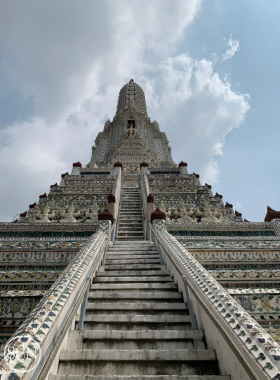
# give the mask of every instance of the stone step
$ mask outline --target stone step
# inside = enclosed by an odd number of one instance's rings
[[[142,220],[136,220],[132,219],[127,221],[124,220],[120,221],[119,224],[131,226],[134,225],[141,225],[141,226],[143,225]]]
[[[113,302],[105,302],[101,303],[95,302],[88,302],[87,306],[87,310],[95,309],[107,311],[108,310],[120,311],[129,310],[135,312],[132,314],[137,314],[138,312],[143,310],[156,311],[173,311],[171,312],[178,311],[182,311],[186,312],[187,310],[185,305],[183,302],[177,303],[172,303],[162,302],[154,303],[142,301],[140,302],[117,302],[119,303]],[[197,331],[196,329],[192,331]]]
[[[204,373],[210,375],[217,375],[219,371],[214,350],[201,349],[163,350],[121,350],[115,349],[113,350],[75,350],[61,351],[60,356],[60,362],[58,370],[58,374],[71,375],[92,375],[92,373],[98,373],[98,375],[105,375],[112,373],[119,375],[147,375],[156,375],[160,374],[169,375],[191,375]]]
[[[119,237],[117,238],[119,242],[120,241],[125,241],[123,242],[130,240],[131,240],[131,236],[122,236],[124,237]],[[139,236],[135,237],[134,235],[134,241],[142,241],[144,240],[144,236]]]
[[[142,216],[142,210],[140,208],[126,207],[124,209],[122,206],[120,210],[121,216],[125,216],[124,215],[133,213],[134,214],[141,214]]]
[[[112,339],[118,340],[122,339],[129,340],[150,340],[157,339],[161,340],[192,339],[203,339],[204,335],[203,330],[188,330],[184,331],[164,330],[149,330],[145,331],[141,330],[129,331],[121,331],[113,330],[115,331],[93,330],[71,330],[69,334],[75,335],[75,339],[93,339],[99,339],[97,340],[106,339]]]
[[[138,235],[134,234],[133,235],[131,234],[124,234],[117,237],[118,241],[126,241],[131,240],[132,237],[135,240],[139,239],[139,241],[144,239],[144,235],[140,233]]]
[[[135,242],[132,243],[134,244],[130,244],[130,242],[125,242],[129,244],[124,244],[126,243],[122,242],[115,241],[113,246],[109,246],[108,251],[112,252],[116,251],[117,252],[124,252],[131,253],[142,252],[144,253],[157,252],[155,245],[151,244],[152,245],[147,244],[143,245],[140,245]],[[145,242],[143,241],[143,243],[147,243]]]
[[[109,265],[113,265],[118,264],[116,265],[131,264],[135,264],[133,265],[142,264],[160,264],[160,260],[158,256],[157,256],[154,258],[145,258],[139,259],[134,257],[130,259],[126,259],[119,255],[120,257],[117,259],[110,259],[107,255],[106,262],[106,266]]]
[[[118,233],[118,235],[121,231],[123,233],[130,232],[131,230],[132,234],[134,232],[142,232],[143,234],[143,228],[141,224],[138,226],[135,225],[135,224],[129,228],[129,226],[120,224],[119,226]]]
[[[161,264],[160,263],[156,264],[122,264],[118,265],[114,264],[110,264],[106,263],[105,267],[105,271],[124,270],[135,270],[135,269],[143,271],[154,270],[159,270],[163,269]]]
[[[140,203],[139,201],[139,203],[134,201],[134,202],[121,201],[123,202],[121,203],[120,208],[121,212],[125,210],[130,210],[128,209],[140,211],[142,212],[142,207]]]
[[[122,197],[121,201],[122,201],[124,205],[125,203],[132,204],[136,204],[140,206],[141,204],[140,197],[136,198],[137,197],[132,198],[128,197],[126,198]]]
[[[121,253],[115,254],[108,253],[109,251],[108,249],[107,253],[106,263],[108,259],[109,260],[112,261],[112,262],[117,260],[119,263],[119,260],[132,260],[137,259],[135,260],[150,259],[158,259],[159,256],[151,253],[146,253],[136,254],[138,253],[132,254],[125,254]]]
[[[178,288],[176,284],[170,283],[128,283],[114,284],[95,283],[91,284],[90,289],[99,290],[124,290],[143,289],[148,290],[163,289],[170,289],[178,291]]]
[[[85,322],[104,323],[137,323],[143,323],[150,324],[148,323],[157,324],[164,324],[168,323],[175,324],[181,323],[185,324],[191,322],[190,316],[186,314],[184,315],[178,315],[168,314],[164,315],[158,314],[159,315],[151,314],[147,314],[145,315],[141,314],[137,315],[115,314],[109,313],[111,314],[85,314]],[[75,321],[79,321],[79,316],[77,316]]]
[[[131,199],[126,199],[122,198],[121,202],[120,207],[126,207],[131,206],[135,208],[138,207],[138,209],[142,209],[142,205],[141,204],[140,199],[135,199],[129,200]]]
[[[129,220],[129,217],[135,217],[139,218],[141,217],[142,219],[142,212],[138,210],[136,210],[134,211],[130,209],[131,210],[121,210],[120,213],[121,218],[122,216],[121,220]]]
[[[124,290],[120,291],[117,289],[115,290],[111,289],[110,291],[90,290],[89,295],[89,299],[93,298],[98,299],[139,299],[137,300],[146,299],[170,299],[182,300],[183,298],[181,294],[176,292],[162,290],[162,291],[157,290],[151,291],[126,291]]]
[[[142,220],[134,221],[136,220],[130,220],[126,219],[126,220],[119,221],[119,230],[122,229],[132,230],[141,228],[143,231],[143,225]]]
[[[127,228],[124,227],[123,229],[120,223],[118,231],[118,236],[120,233],[123,234],[127,233],[132,234],[137,234],[135,235],[139,234],[139,229]],[[143,233],[143,228],[141,228],[141,232]]]
[[[60,356],[60,361],[70,361],[74,360],[81,361],[118,361],[155,361],[186,361],[215,360],[216,358],[215,351],[208,349],[200,349],[196,350],[62,350]]]
[[[231,380],[230,376],[224,375],[226,376],[220,375],[185,375],[181,376],[173,375],[129,375],[128,376],[122,375],[63,375],[61,374],[55,375],[50,374],[48,379],[51,380]]]
[[[140,219],[140,213],[135,219],[131,218],[124,218],[124,215],[120,214],[120,217],[119,224],[126,224],[130,226],[135,225],[135,224],[137,225],[141,225],[139,224],[143,225],[143,221],[142,216]]]
[[[93,331],[89,330],[85,330],[81,332],[76,330],[69,331],[71,335],[70,337],[71,341],[75,341],[79,340],[78,349],[121,349],[137,350],[142,349],[149,350],[182,349],[205,348],[204,344],[202,340],[203,336],[203,330],[165,331],[161,330],[149,331],[105,331],[99,330]]]
[[[108,254],[117,255],[132,255],[130,256],[139,255],[146,255],[144,256],[153,255],[158,255],[158,254],[157,250],[152,247],[149,250],[146,246],[146,249],[142,249],[142,250],[136,247],[135,248],[135,249],[132,248],[128,249],[125,247],[113,246],[109,246],[108,250]]]
[[[121,226],[123,227],[128,226],[128,228],[133,228],[131,227],[137,226],[143,228],[143,225],[142,220],[133,220],[135,219],[127,220],[124,219],[119,221],[119,227]]]
[[[130,309],[127,310],[125,309],[118,310],[117,308],[111,310],[107,310],[101,309],[97,306],[103,304],[103,302],[97,303],[99,302],[95,302],[96,306],[95,308],[87,308],[85,316],[94,315],[111,315],[112,313],[116,316],[119,315],[131,317],[132,310]],[[137,313],[137,315],[146,316],[153,316],[162,315],[160,316],[171,315],[175,316],[182,315],[189,315],[187,309],[181,310],[176,310],[178,309],[172,310],[160,310],[152,309],[146,308],[148,309],[138,310],[134,310],[133,313]],[[120,302],[120,301],[113,302],[112,300],[112,305],[113,303],[116,307]],[[150,302],[150,305],[152,305],[152,302]]]
[[[137,246],[154,246],[155,248],[155,244],[152,242],[153,243],[146,242],[139,242],[138,241]],[[116,242],[116,245],[129,245],[129,242],[125,243],[126,244]],[[132,240],[131,242],[132,246],[134,243]]]
[[[173,324],[180,323],[190,323],[190,315],[133,315],[127,316],[129,315],[114,314],[110,313],[110,314],[89,315],[85,314],[85,322],[108,323],[147,323],[160,324],[169,323]],[[76,320],[79,321],[79,316],[76,316]]]
[[[127,202],[131,203],[136,202],[139,204],[141,203],[141,197],[138,195],[136,194],[132,196],[126,195],[121,197],[121,202],[125,203]]]
[[[142,221],[130,221],[132,222],[125,220],[127,221],[120,221],[119,224],[119,230],[122,229],[128,230],[128,229],[132,228],[133,230],[137,230],[141,229],[143,232],[143,225]]]
[[[113,300],[105,303],[106,308],[104,308],[104,300],[101,302],[89,302],[86,311],[86,315],[111,315],[112,313],[116,316],[117,315],[130,316],[133,314],[144,316],[162,316],[167,315],[169,316],[188,315],[189,311],[183,302],[179,303],[169,303],[167,302],[163,303],[159,301],[154,303],[150,301],[142,300],[141,301],[137,300],[137,303],[132,300],[128,303],[125,303],[121,300]],[[165,305],[164,307],[158,308],[154,306],[159,305]],[[173,305],[177,307],[174,308],[170,307]],[[126,307],[126,304],[132,307]],[[177,305],[181,305],[180,309]],[[107,307],[110,305],[110,308]],[[135,309],[131,308],[134,307]],[[139,307],[136,306],[139,305]]]
[[[134,270],[136,271],[111,271],[110,273],[110,277],[121,277],[126,276],[130,277],[137,276],[169,276],[169,272],[166,270],[154,270],[148,271],[142,272],[144,271],[140,271]],[[108,277],[108,272],[106,271],[103,272],[97,272],[96,277],[94,278],[103,277]]]
[[[124,214],[130,211],[133,212],[137,213],[141,212],[142,214],[142,211],[139,204],[139,207],[137,204],[137,206],[134,204],[129,205],[121,206],[120,210],[121,214]]]
[[[128,222],[133,221],[141,222],[142,224],[143,217],[142,219],[142,214],[136,215],[132,215],[122,216],[120,213],[119,222],[119,223],[123,223],[124,221],[124,223]]]
[[[118,234],[117,238],[119,239],[119,238],[123,237],[130,238],[131,241],[131,238],[139,237],[137,238],[141,237],[140,236],[144,238],[143,232],[141,231],[130,231],[132,232],[128,231],[124,232],[123,231],[119,231]]]
[[[83,343],[83,350],[106,350],[110,349],[129,350],[141,350],[139,349],[148,350],[153,350],[190,349],[194,349],[196,345],[193,339],[169,340],[168,341],[164,340],[128,340],[123,339],[121,340],[107,340],[109,339],[101,340],[90,340],[86,339]],[[203,345],[197,348],[205,348]]]
[[[162,323],[142,322],[144,321],[138,322],[104,322],[106,321],[99,322],[95,322],[89,321],[85,319],[84,326],[84,330],[98,330],[115,331],[113,330],[122,331],[131,331],[140,330],[144,331],[149,330],[178,330],[182,331],[191,330],[191,323],[174,323],[176,322],[168,323]],[[76,323],[76,330],[78,326],[78,323]],[[142,317],[144,315],[139,315]]]
[[[142,208],[140,202],[133,201],[133,202],[126,201],[122,201],[120,208],[121,210],[125,209],[129,209],[130,208],[140,210],[142,211]]]
[[[179,350],[177,350],[61,350],[60,361],[80,361],[118,361],[155,361],[194,361],[211,361],[217,359],[214,350],[209,349]]]
[[[116,277],[112,276],[108,277],[106,272],[106,276],[100,276],[94,277],[93,282],[96,283],[118,283],[123,282],[128,283],[137,282],[137,283],[141,282],[141,281],[145,283],[148,282],[163,282],[163,283],[167,281],[173,282],[173,281],[172,277],[168,275],[164,276],[165,275],[159,276],[154,275],[152,276],[139,276],[135,277],[135,276],[132,277],[128,276],[120,277]]]
[[[120,236],[116,239],[118,239],[118,241],[125,241],[123,242],[130,240],[131,240],[131,236],[129,235],[122,235],[124,236]],[[135,236],[133,237],[135,241],[142,241],[144,240],[144,236],[142,235],[137,235],[139,236]]]
[[[142,220],[138,220],[130,219],[132,220],[126,219],[124,219],[119,221],[119,228],[124,228],[129,229],[138,228],[140,227],[143,231],[143,225]]]

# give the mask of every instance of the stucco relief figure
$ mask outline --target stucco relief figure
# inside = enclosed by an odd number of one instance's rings
[[[48,202],[47,202],[43,209],[36,215],[39,220],[35,220],[36,223],[49,223],[50,221],[49,217],[50,219],[55,218],[55,214],[53,210],[50,214],[50,207],[48,206]]]
[[[193,220],[189,215],[190,213],[188,212],[187,211],[186,207],[182,199],[180,202],[179,210],[180,212],[180,216],[177,220],[177,222],[182,223],[193,222]],[[191,215],[193,214],[193,211],[191,211]]]
[[[137,133],[137,131],[131,123],[130,126],[127,130],[126,133],[127,138],[132,139],[134,139],[136,137]]]
[[[73,203],[71,203],[71,204],[68,208],[66,212],[63,213],[63,220],[62,218],[60,222],[63,223],[75,223],[77,222],[75,216],[77,216],[81,213],[75,213],[75,206],[74,208]]]
[[[88,218],[84,221],[87,223],[96,222],[98,221],[98,206],[96,202],[93,205],[85,215]]]
[[[208,203],[204,204],[203,211],[204,211],[203,216],[201,220],[202,223],[215,223],[219,222],[217,218],[213,215],[211,210],[208,204],[206,204]]]

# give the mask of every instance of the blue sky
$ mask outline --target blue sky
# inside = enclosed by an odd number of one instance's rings
[[[0,132],[1,188],[0,221],[10,221],[15,215],[28,209],[28,205],[37,201],[40,194],[48,191],[50,185],[60,180],[60,174],[71,169],[72,163],[79,160],[85,165],[90,159],[91,146],[98,132],[102,130],[105,120],[114,116],[119,90],[131,77],[144,89],[150,118],[157,120],[170,141],[174,162],[188,161],[190,172],[200,173],[203,184],[208,183],[250,221],[262,221],[266,213],[266,205],[280,211],[279,180],[279,94],[280,28],[279,24],[280,4],[277,0],[267,2],[255,0],[247,1],[155,0],[149,1],[107,0],[97,1],[51,0],[39,2],[32,0],[17,2],[0,0]]]

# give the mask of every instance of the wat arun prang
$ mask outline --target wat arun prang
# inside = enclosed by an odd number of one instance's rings
[[[44,193],[13,223],[4,223],[0,225],[1,279],[1,300],[0,315],[2,344],[16,330],[88,239],[98,228],[98,214],[108,207],[108,195],[114,196],[115,179],[118,167],[122,172],[122,188],[139,188],[141,172],[145,171],[153,210],[157,207],[166,214],[166,228],[253,317],[276,337],[279,332],[280,311],[279,306],[280,260],[280,213],[269,208],[264,222],[250,223],[229,203],[223,201],[222,195],[212,193],[211,185],[200,183],[198,174],[188,172],[184,156],[180,163],[174,163],[171,154],[171,148],[164,132],[160,131],[159,124],[148,117],[144,91],[132,80],[120,90],[116,114],[112,121],[108,120],[95,140],[90,161],[84,167],[79,161],[73,164],[72,173],[62,173],[60,183],[51,185],[49,193]]]

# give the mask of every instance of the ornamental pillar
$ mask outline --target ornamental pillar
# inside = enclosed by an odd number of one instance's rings
[[[186,163],[182,161],[179,163],[180,175],[186,175],[188,174],[187,167],[187,163]]]
[[[115,197],[112,191],[111,192],[107,198],[108,200],[107,208],[109,212],[113,215],[113,220],[116,220],[117,218],[116,201]]]
[[[147,197],[146,214],[147,221],[148,223],[151,222],[151,215],[155,210],[154,202],[154,198],[153,195],[149,193],[149,195]]]

